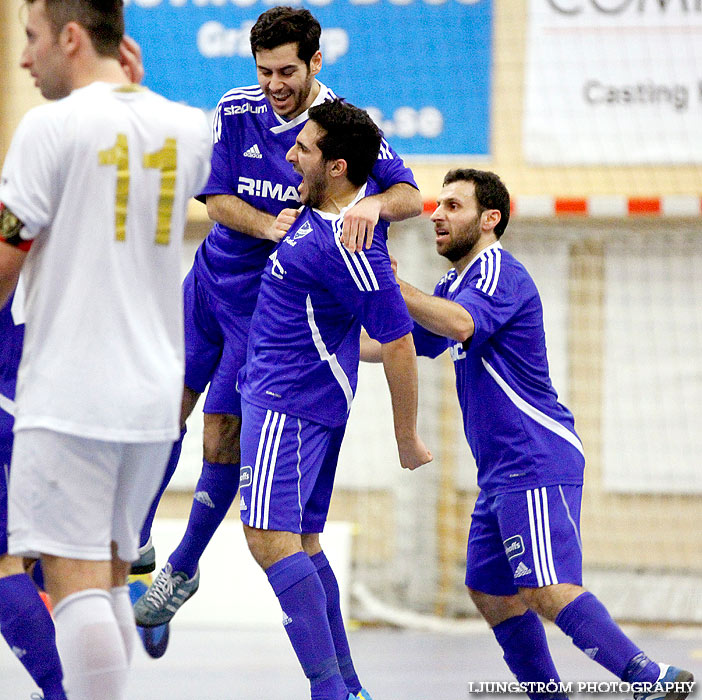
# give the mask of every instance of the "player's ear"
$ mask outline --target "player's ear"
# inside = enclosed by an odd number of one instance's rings
[[[329,172],[331,177],[341,177],[345,176],[348,170],[347,162],[343,159],[335,159],[330,162]]]
[[[499,210],[493,209],[491,210],[486,210],[482,213],[481,217],[482,223],[484,228],[488,230],[493,231],[501,219],[501,214]]]
[[[322,67],[322,56],[321,51],[318,50],[310,59],[310,72],[311,76],[316,76],[320,71]]]
[[[72,21],[65,24],[61,30],[58,37],[58,42],[65,54],[70,56],[76,53],[80,46],[83,36],[84,31],[77,22]]]

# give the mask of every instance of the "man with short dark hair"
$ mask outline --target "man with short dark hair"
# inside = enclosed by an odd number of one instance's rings
[[[690,687],[656,690],[655,684],[692,682],[692,674],[682,669],[652,662],[619,628],[597,598],[582,587],[582,556],[579,527],[584,464],[583,447],[575,431],[573,415],[559,401],[549,376],[540,294],[528,272],[499,242],[510,217],[510,198],[506,187],[495,173],[471,169],[458,169],[447,172],[433,217],[437,252],[454,264],[429,296],[399,279],[401,291],[415,323],[414,334],[418,354],[436,357],[448,348],[454,364],[465,433],[477,465],[480,491],[472,516],[467,552],[466,583],[474,603],[493,631],[510,669],[520,682],[534,683],[530,698],[564,697],[561,690],[537,690],[555,686],[559,681],[539,615],[553,621],[586,654],[627,683],[652,684],[634,695],[639,700],[683,700]],[[364,344],[364,359],[377,359],[377,348],[369,341]]]
[[[363,197],[371,195],[377,186],[368,180],[382,137],[367,113],[337,99],[309,108],[309,118],[286,157],[302,177],[299,190],[304,209],[268,259],[251,324],[248,359],[239,376],[242,399],[241,517],[250,551],[266,573],[283,609],[285,628],[310,684],[313,700],[340,700],[369,697],[366,691],[349,685],[343,666],[353,669],[338,602],[338,586],[318,539],[326,521],[340,448],[357,382],[361,325],[378,341],[392,400],[395,431],[401,466],[413,470],[432,459],[416,431],[417,383],[416,361],[411,335],[412,324],[392,272],[386,241],[387,223],[379,221],[369,250],[351,254],[338,239],[345,211]]]
[[[47,591],[54,603],[56,642],[63,666],[66,692],[70,700],[121,700],[125,695],[136,630],[126,580],[130,565],[137,557],[138,533],[160,481],[177,431],[183,371],[182,307],[179,300],[181,248],[188,199],[199,191],[208,177],[211,148],[208,125],[200,111],[171,102],[130,82],[121,65],[120,47],[124,26],[122,0],[27,0],[26,43],[21,60],[44,96],[57,101],[32,109],[22,120],[14,136],[3,169],[0,187],[0,307],[14,291],[21,269],[27,292],[24,346],[18,375],[9,499],[9,554],[18,557],[40,557]]]
[[[214,145],[211,177],[203,192],[214,227],[196,253],[194,264],[184,283],[186,322],[186,370],[182,418],[183,426],[201,394],[207,389],[204,410],[203,463],[185,535],[147,593],[134,605],[137,622],[144,627],[167,623],[183,603],[198,590],[199,581],[198,561],[235,497],[239,485],[241,409],[236,377],[245,360],[248,330],[266,260],[298,215],[300,178],[284,158],[307,121],[308,108],[334,98],[334,93],[316,79],[323,63],[319,45],[321,26],[306,8],[274,7],[261,15],[250,32],[259,85],[232,89],[221,98],[214,121]],[[411,172],[383,139],[371,177],[380,186],[347,210],[339,233],[351,250],[361,251],[364,239],[369,246],[377,220],[394,221],[420,214],[423,202]],[[142,531],[141,542],[145,566],[153,568],[153,550],[149,537],[157,500]],[[175,469],[181,451],[179,442],[171,457],[162,490]]]

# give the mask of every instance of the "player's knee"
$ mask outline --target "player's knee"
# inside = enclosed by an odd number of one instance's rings
[[[510,618],[524,614],[527,608],[524,602],[520,599],[518,595],[504,596],[492,595],[468,588],[469,594],[478,611],[491,628]]]
[[[194,409],[201,394],[193,390],[186,386],[184,388],[181,406],[181,413],[180,420],[182,430],[185,426],[186,422]]]
[[[561,583],[535,588],[520,588],[520,595],[526,606],[545,618],[554,621],[562,609],[578,596],[585,591],[582,587],[574,584],[559,584]]]
[[[250,552],[258,564],[265,570],[277,562],[298,552],[303,551],[300,535],[292,532],[265,530],[244,525],[244,533]]]
[[[302,545],[304,550],[310,557],[322,551],[319,539],[319,533],[306,533],[301,536]]]
[[[203,453],[206,461],[220,464],[235,463],[240,462],[240,439],[241,417],[228,414],[205,414],[204,419],[203,444]]]

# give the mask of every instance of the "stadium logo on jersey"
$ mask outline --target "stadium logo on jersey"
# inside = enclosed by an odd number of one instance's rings
[[[307,220],[295,233],[292,237],[287,237],[284,239],[289,245],[294,247],[297,243],[297,241],[303,238],[313,231],[312,226]]]
[[[251,485],[252,481],[252,466],[245,466],[241,468],[240,475],[240,480],[239,484],[240,488],[246,487]]]
[[[243,155],[250,158],[262,159],[262,154],[259,148],[258,144],[254,144],[254,145],[244,152]]]
[[[507,556],[510,560],[519,556],[522,556],[525,552],[524,544],[521,535],[517,535],[506,539],[503,543],[505,550]]]
[[[249,103],[245,103],[242,105],[238,105],[224,106],[223,111],[225,116],[229,116],[247,113],[248,112],[255,114],[263,113],[267,111],[267,108],[266,104],[254,106]]]
[[[241,194],[245,193],[251,196],[262,197],[266,197],[284,202],[291,200],[296,202],[300,202],[299,194],[296,187],[289,186],[284,190],[282,184],[269,181],[249,178],[240,176],[238,181],[237,194]]]
[[[514,578],[522,577],[532,573],[532,570],[522,561],[520,561],[514,573]]]

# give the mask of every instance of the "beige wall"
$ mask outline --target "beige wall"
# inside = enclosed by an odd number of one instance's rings
[[[13,133],[22,116],[27,110],[43,101],[28,73],[19,67],[20,56],[24,45],[24,27],[22,21],[22,2],[18,0],[3,0],[0,4],[0,65],[3,97],[0,107],[0,156],[4,160]]]
[[[523,162],[521,130],[525,44],[525,30],[527,23],[527,0],[495,0],[495,48],[492,111],[492,157],[479,159],[466,158],[460,165],[492,169],[500,173],[514,196],[544,194],[569,197],[585,197],[595,194],[620,194],[630,196],[658,196],[670,194],[702,195],[702,167],[581,167],[561,168],[549,167],[533,168]],[[31,106],[41,101],[29,78],[17,65],[23,42],[23,31],[19,18],[20,0],[3,0],[0,51],[3,81],[2,124],[0,131],[0,156],[4,157],[12,133],[21,115]],[[448,168],[456,166],[456,162],[428,164],[409,160],[426,199],[433,200],[437,195],[442,177]],[[204,217],[204,206],[191,209],[195,217]]]

